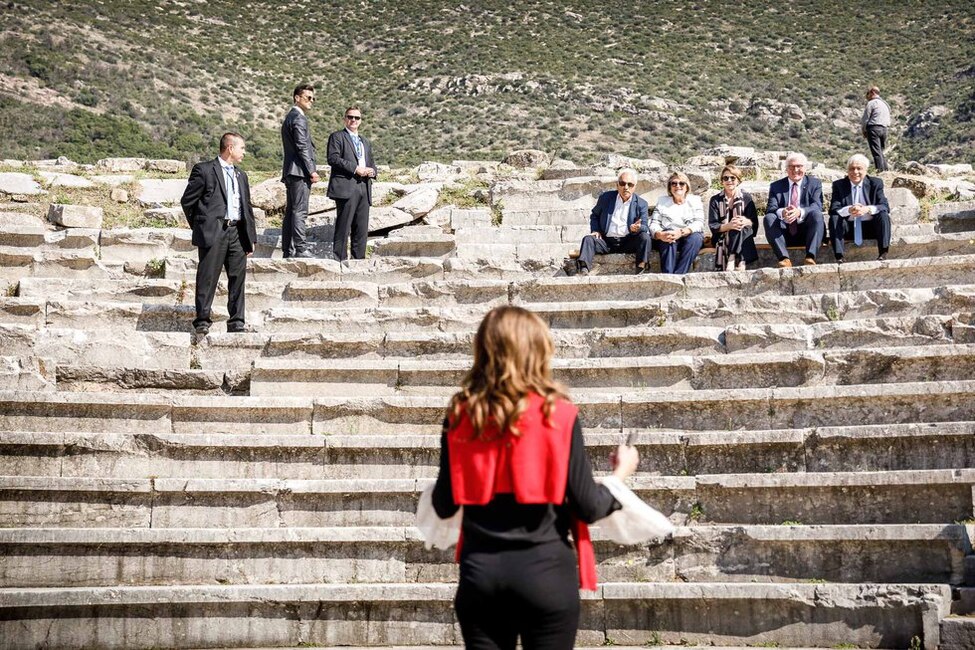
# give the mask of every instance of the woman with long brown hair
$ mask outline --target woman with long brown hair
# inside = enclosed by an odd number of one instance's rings
[[[607,488],[594,481],[577,416],[578,408],[570,402],[563,387],[552,379],[550,367],[553,347],[547,327],[537,315],[516,306],[502,306],[487,313],[475,336],[473,366],[450,401],[441,442],[440,472],[431,498],[437,515],[446,520],[464,506],[458,552],[461,573],[454,605],[467,649],[514,649],[519,636],[525,650],[572,649],[579,621],[579,588],[595,589],[595,560],[586,524],[601,519],[621,507]],[[614,454],[614,476],[622,480],[634,472],[638,462],[637,449],[621,444]],[[576,548],[573,554],[570,531]]]

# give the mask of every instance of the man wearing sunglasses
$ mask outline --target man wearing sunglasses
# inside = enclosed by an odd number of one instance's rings
[[[307,249],[305,222],[307,216],[311,186],[320,179],[316,169],[316,153],[315,146],[310,134],[306,112],[311,108],[315,98],[314,88],[307,84],[300,84],[293,91],[294,105],[284,120],[281,129],[284,156],[282,178],[286,188],[286,207],[282,227],[282,251],[285,258],[297,257],[304,258],[314,257]]]
[[[651,244],[648,228],[648,203],[634,192],[638,178],[636,170],[625,168],[618,173],[617,189],[601,193],[590,215],[590,234],[583,238],[575,268],[569,267],[569,274],[587,275],[591,270],[595,254],[631,253],[636,255],[636,274],[646,273]]]
[[[347,260],[350,235],[352,259],[364,259],[368,232],[369,211],[371,204],[371,184],[376,175],[376,168],[370,142],[358,134],[362,119],[362,112],[358,106],[350,106],[344,113],[345,128],[330,134],[327,146],[327,159],[331,168],[327,196],[336,201],[336,216],[333,240],[333,255],[340,261]]]

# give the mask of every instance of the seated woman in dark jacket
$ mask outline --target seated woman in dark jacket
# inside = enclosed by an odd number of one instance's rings
[[[552,380],[550,366],[553,349],[547,326],[538,316],[520,307],[504,306],[487,313],[475,337],[473,366],[449,405],[441,443],[440,471],[432,494],[433,508],[441,519],[451,518],[464,505],[459,546],[460,572],[455,608],[466,647],[514,650],[519,636],[525,649],[572,649],[580,613],[579,587],[595,589],[595,562],[587,525],[621,508],[609,489],[595,482],[583,442],[576,406],[569,401],[564,388]],[[636,470],[638,459],[637,449],[620,444],[615,454],[613,475],[622,480]],[[575,554],[568,538],[571,531]]]
[[[741,173],[735,165],[726,165],[721,172],[722,192],[712,197],[709,203],[708,218],[712,244],[716,247],[716,259],[715,270],[747,270],[747,264],[756,261],[758,256],[754,238],[758,225],[757,210],[751,195],[740,189]]]

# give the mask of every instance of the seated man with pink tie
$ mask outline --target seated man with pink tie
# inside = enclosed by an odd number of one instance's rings
[[[786,157],[786,177],[770,184],[764,227],[766,238],[778,260],[778,267],[792,267],[788,252],[788,246],[802,246],[805,250],[805,265],[814,265],[825,233],[823,213],[822,182],[818,179],[805,174],[809,162],[804,154],[793,152]]]
[[[878,248],[878,260],[885,260],[891,242],[891,225],[888,202],[884,192],[884,184],[882,179],[865,175],[869,164],[868,159],[863,154],[855,154],[847,161],[847,177],[833,182],[829,214],[830,234],[836,263],[843,263],[845,240],[852,240],[855,246],[860,247],[865,239],[876,239]]]

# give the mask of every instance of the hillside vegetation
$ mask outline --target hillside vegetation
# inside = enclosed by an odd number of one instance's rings
[[[320,88],[311,127],[322,151],[328,132],[340,127],[343,107],[357,102],[366,116],[362,132],[373,138],[379,163],[408,166],[424,159],[498,158],[511,148],[533,147],[583,163],[609,152],[674,161],[721,142],[771,149],[801,149],[834,164],[864,146],[858,126],[865,86],[876,82],[894,109],[893,160],[975,162],[975,4],[968,0],[845,3],[834,0],[776,3],[709,0],[637,3],[614,0],[436,2],[199,0],[91,0],[80,2],[17,0],[0,6],[0,158],[43,158],[64,155],[83,163],[107,156],[139,155],[192,160],[211,155],[217,134],[230,128],[248,137],[250,168],[274,169],[280,162],[279,126],[296,82],[308,80]]]

